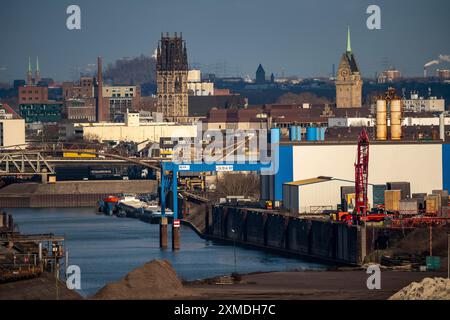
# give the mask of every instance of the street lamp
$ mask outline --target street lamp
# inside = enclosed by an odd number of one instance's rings
[[[234,234],[233,237],[234,256],[234,272],[237,273],[237,267],[236,250],[236,231],[233,227],[233,229],[231,229],[232,233]]]

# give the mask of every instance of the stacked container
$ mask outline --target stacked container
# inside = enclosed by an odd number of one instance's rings
[[[428,195],[425,193],[414,193],[416,194],[412,194],[412,199],[416,199],[418,202],[418,207],[420,210],[424,210],[425,208],[425,197]]]
[[[448,205],[449,194],[448,190],[433,190],[432,193],[434,195],[440,195],[441,199],[441,207],[447,207]]]
[[[388,182],[387,185],[387,189],[390,190],[401,190],[401,199],[407,199],[411,198],[411,192],[410,183],[408,182]]]
[[[373,206],[375,207],[378,205],[384,205],[385,201],[384,197],[384,193],[386,189],[386,186],[384,185],[374,185],[373,188]]]
[[[399,213],[403,215],[414,215],[418,214],[418,200],[416,199],[401,199],[399,203]]]
[[[386,190],[384,194],[385,202],[385,207],[386,211],[393,212],[397,212],[400,210],[401,190]]]
[[[429,195],[425,197],[426,213],[430,215],[437,215],[440,213],[441,205],[441,197],[439,194],[435,194],[433,195]]]

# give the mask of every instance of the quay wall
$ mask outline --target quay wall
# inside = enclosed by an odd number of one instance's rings
[[[108,196],[119,196],[123,194],[132,194],[141,195],[155,193],[157,189],[157,182],[153,180],[130,180],[126,181],[70,181],[58,182],[53,184],[23,183],[13,184],[0,189],[0,208],[50,208],[73,207],[89,207],[96,206],[100,200]]]
[[[349,226],[345,224],[287,216],[256,209],[222,206],[213,206],[212,215],[206,238],[236,242],[240,244],[267,249],[327,262],[346,265],[361,265],[366,248],[361,246],[365,238],[365,234],[359,226]]]

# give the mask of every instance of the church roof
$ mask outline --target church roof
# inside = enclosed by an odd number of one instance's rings
[[[257,70],[257,73],[263,73],[261,72],[265,73],[265,71],[260,63],[259,66]]]
[[[352,73],[357,72],[359,72],[359,68],[356,61],[354,54],[351,52],[347,52],[343,54],[343,58],[348,64]]]

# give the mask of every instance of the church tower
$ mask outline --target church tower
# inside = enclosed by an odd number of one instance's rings
[[[347,48],[340,61],[336,82],[336,102],[337,108],[358,108],[362,107],[362,87],[363,83],[358,66],[351,48],[350,29],[348,27],[347,40]]]
[[[264,84],[266,81],[266,74],[264,69],[260,63],[259,65],[256,72],[256,84]]]
[[[27,85],[31,86],[32,84],[33,86],[33,78],[31,62],[31,57],[29,57],[29,62],[27,74]]]
[[[186,44],[181,35],[179,37],[176,32],[173,38],[167,32],[166,36],[161,35],[161,39],[158,45],[157,54],[157,110],[163,114],[165,118],[175,122],[181,117],[188,117],[188,90],[187,86],[188,68],[188,64]]]
[[[38,84],[41,80],[40,69],[39,64],[39,60],[37,56],[36,61],[36,68],[35,79],[35,83]]]

